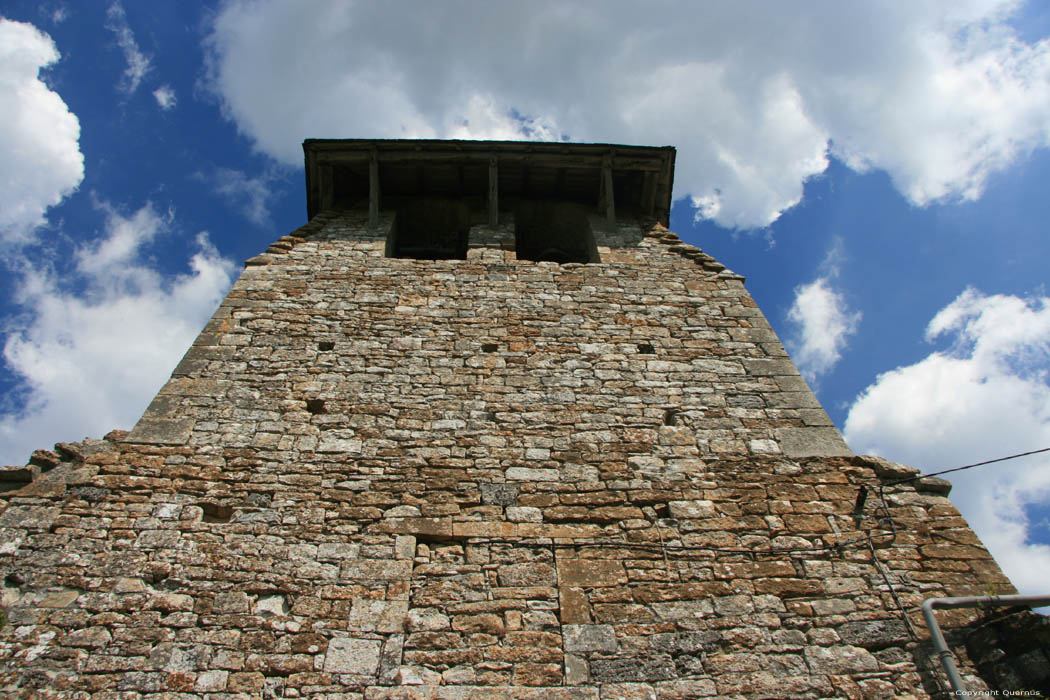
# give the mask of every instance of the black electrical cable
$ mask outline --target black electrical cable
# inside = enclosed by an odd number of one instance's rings
[[[938,476],[949,473],[970,469],[976,467],[994,463],[1006,461],[1022,457],[1046,452],[1050,451],[1050,447],[1040,449],[1016,454],[1008,456],[984,461],[959,467],[944,470],[927,474],[921,474],[884,483],[887,487],[915,481],[925,478]]]

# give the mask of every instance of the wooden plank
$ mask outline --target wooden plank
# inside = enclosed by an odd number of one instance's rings
[[[615,224],[616,219],[615,212],[614,193],[612,173],[612,154],[610,153],[603,158],[602,169],[602,185],[601,189],[606,218],[609,224]]]
[[[320,208],[320,176],[319,167],[315,159],[310,158],[307,162],[306,171],[307,201],[307,220],[312,219],[318,212]]]
[[[596,169],[602,166],[603,156],[595,154],[561,155],[504,153],[499,155],[499,160],[504,166],[519,165],[528,165],[536,167],[587,169]],[[383,150],[382,155],[383,162],[403,164],[421,162],[437,162],[445,164],[466,164],[483,162],[487,154],[475,153],[441,152],[389,151]],[[625,158],[621,156],[614,159],[613,166],[618,170],[662,171],[664,165],[657,157]],[[353,151],[347,152],[329,152],[318,155],[318,162],[342,164],[363,163],[369,160],[369,154]]]
[[[323,211],[331,208],[334,203],[334,180],[333,169],[331,165],[324,165],[319,168],[320,181],[319,186],[320,190],[319,197],[320,210]]]
[[[380,190],[380,186],[378,166],[378,155],[376,149],[373,149],[370,155],[369,166],[369,227],[373,229],[377,228],[379,223]]]
[[[499,222],[498,195],[498,162],[496,156],[490,156],[489,165],[488,200],[488,222],[490,227],[496,227]]]

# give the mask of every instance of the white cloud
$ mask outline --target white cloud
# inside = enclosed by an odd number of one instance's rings
[[[175,107],[177,102],[176,96],[174,90],[168,85],[163,85],[153,91],[153,95],[161,109],[166,111]]]
[[[216,14],[208,45],[211,84],[232,121],[263,151],[288,164],[300,164],[302,138],[383,137],[559,138],[678,146],[676,196],[690,195],[700,214],[732,227],[762,227],[801,199],[804,180],[826,170],[828,149],[855,168],[885,168],[912,202],[921,204],[940,198],[976,198],[989,175],[1050,138],[1050,41],[1027,46],[1004,23],[1017,0],[905,3],[890,0],[864,3],[817,2],[800,9],[785,3],[701,3],[553,0],[529,3],[418,2],[413,6],[317,0],[309,12],[277,0],[231,0]]]
[[[843,433],[854,451],[875,453],[929,472],[1050,446],[1050,297],[1028,300],[1006,295],[986,295],[969,288],[934,317],[927,329],[927,339],[948,339],[952,349],[932,352],[923,361],[882,374],[852,403]],[[1039,523],[1029,523],[1023,506],[1046,502],[1050,495],[1050,457],[1039,455],[947,475],[955,485],[951,498],[1018,588],[1027,593],[1045,592],[1045,572],[1050,570],[1050,546],[1032,543],[1028,531]]]
[[[813,281],[795,288],[795,298],[786,317],[796,326],[794,335],[788,339],[788,346],[801,373],[812,384],[834,367],[840,359],[849,337],[857,332],[862,316],[861,312],[850,310],[843,295],[834,289],[832,280],[838,277],[845,254],[844,240],[836,236],[820,267],[821,274]]]
[[[46,210],[74,191],[83,179],[84,163],[79,147],[80,124],[58,94],[50,90],[38,76],[40,69],[59,61],[59,53],[50,37],[28,24],[0,19],[0,102],[0,237],[8,242],[26,241],[34,228],[43,224]]]
[[[140,50],[133,33],[127,21],[125,10],[119,2],[114,2],[107,10],[106,28],[114,33],[127,63],[119,89],[128,94],[134,94],[142,80],[151,69],[151,58]]]
[[[803,376],[812,383],[832,368],[839,360],[849,336],[856,333],[862,313],[849,310],[842,294],[834,290],[828,277],[820,277],[812,282],[798,286],[795,290],[795,299],[788,313],[788,319],[797,325],[797,336],[789,344],[795,362]]]
[[[260,226],[266,226],[269,222],[270,214],[268,204],[272,197],[270,185],[273,179],[272,174],[265,173],[257,177],[251,177],[241,171],[227,168],[216,168],[209,176],[200,175],[198,176],[211,184],[215,191],[227,198],[234,206],[238,207],[247,219]]]
[[[198,251],[190,258],[188,272],[168,280],[142,260],[143,246],[172,227],[172,213],[163,216],[147,205],[127,218],[106,206],[106,236],[81,248],[75,254],[75,274],[61,279],[40,262],[26,266],[18,303],[26,309],[27,325],[6,337],[4,359],[27,393],[24,409],[0,416],[0,459],[13,464],[24,463],[33,449],[50,447],[56,441],[102,435],[114,428],[131,428],[229,288],[235,272],[232,262],[221,257],[203,232],[197,235]]]

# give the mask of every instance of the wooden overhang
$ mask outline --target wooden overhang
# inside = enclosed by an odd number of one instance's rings
[[[481,203],[491,224],[497,223],[500,209],[510,207],[517,199],[552,199],[589,204],[613,222],[617,213],[655,218],[665,226],[669,225],[675,157],[675,148],[582,143],[502,141],[347,139],[309,139],[304,142],[308,218],[329,207],[349,208],[367,207],[372,222],[376,223],[380,209],[408,198],[427,197],[459,198]]]

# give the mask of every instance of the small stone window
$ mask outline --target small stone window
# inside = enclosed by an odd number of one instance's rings
[[[199,504],[203,512],[202,522],[229,522],[232,518],[234,511],[233,506],[211,502],[204,502]]]
[[[469,231],[471,222],[469,208],[460,200],[437,198],[423,198],[412,200],[399,207],[387,239],[386,252],[387,257],[434,260],[466,259]]]
[[[600,261],[594,237],[591,230],[586,206],[569,202],[538,200],[522,200],[515,209],[515,247],[518,260],[545,261],[560,263],[591,263]]]

